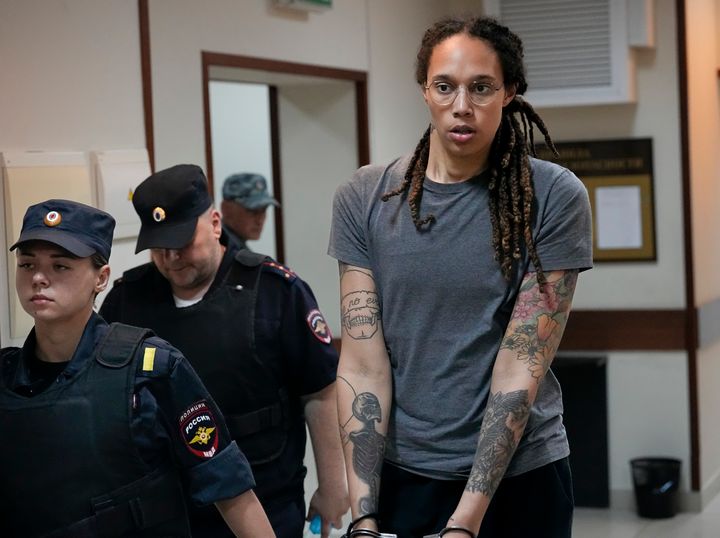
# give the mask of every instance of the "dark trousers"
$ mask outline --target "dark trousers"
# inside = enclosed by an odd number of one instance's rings
[[[503,479],[491,501],[483,521],[478,538],[571,538],[572,520],[574,506],[571,475],[568,459],[565,458],[523,474]],[[454,511],[465,488],[466,480],[438,480],[410,473],[386,462],[383,467],[379,500],[380,531],[397,534],[399,538],[420,538],[425,535],[438,532],[443,528]]]

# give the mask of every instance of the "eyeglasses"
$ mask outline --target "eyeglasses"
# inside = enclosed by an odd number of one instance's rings
[[[483,106],[492,102],[495,98],[499,90],[503,88],[503,85],[496,87],[489,83],[485,82],[473,82],[468,86],[461,84],[456,86],[446,81],[433,81],[424,87],[432,101],[437,104],[442,106],[451,105],[459,94],[461,89],[465,90],[467,96],[472,103],[478,106]]]

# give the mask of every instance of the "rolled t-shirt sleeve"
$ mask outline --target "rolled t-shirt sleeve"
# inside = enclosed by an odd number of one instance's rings
[[[367,228],[365,220],[365,211],[366,207],[364,193],[367,186],[368,178],[376,167],[366,166],[356,171],[352,179],[337,189],[334,198],[328,254],[339,261],[348,264],[366,268],[370,267],[367,238]]]
[[[543,164],[535,168],[535,173],[545,171],[551,166],[552,177],[542,173],[540,180],[551,180],[549,187],[540,192],[536,185],[536,192],[544,197],[538,200],[538,220],[535,237],[535,246],[544,271],[575,269],[583,271],[592,267],[592,228],[590,204],[586,188],[578,178],[569,170],[541,161],[534,161]],[[530,261],[530,271],[535,269]]]

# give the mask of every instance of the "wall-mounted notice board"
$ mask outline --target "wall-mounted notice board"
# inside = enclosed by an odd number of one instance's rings
[[[52,198],[68,199],[95,206],[95,193],[89,170],[86,154],[81,152],[14,151],[0,153],[0,163],[3,173],[5,228],[5,253],[19,236],[25,211],[31,205]],[[11,252],[7,257],[9,323],[10,339],[24,339],[33,325],[32,318],[23,311],[15,292],[15,256]]]
[[[535,148],[539,157],[559,163],[572,171],[582,180],[588,191],[593,214],[593,257],[595,261],[652,261],[656,259],[655,221],[654,212],[652,139],[623,139],[556,143],[559,158],[544,146]]]

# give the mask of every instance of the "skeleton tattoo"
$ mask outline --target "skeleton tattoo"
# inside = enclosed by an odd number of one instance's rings
[[[355,417],[361,424],[360,429],[346,433],[347,422],[343,428],[343,444],[352,443],[352,462],[354,471],[360,480],[368,485],[369,494],[359,499],[359,509],[362,514],[376,512],[380,478],[385,448],[385,437],[376,430],[375,423],[382,423],[382,413],[380,403],[376,395],[368,392],[363,392],[355,395],[352,407],[352,417],[348,421]],[[338,377],[346,382],[344,378]]]

